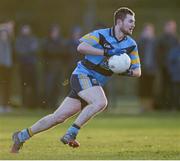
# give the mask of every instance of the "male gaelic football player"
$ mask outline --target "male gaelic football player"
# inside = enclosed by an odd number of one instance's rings
[[[108,67],[107,60],[110,56],[114,55],[118,55],[126,53],[130,56],[131,60],[131,65],[130,69],[126,71],[123,75],[134,77],[140,77],[141,73],[140,62],[136,42],[129,36],[133,34],[132,33],[135,26],[135,15],[133,11],[125,7],[123,7],[114,12],[114,26],[110,28],[96,30],[84,36],[80,39],[80,43],[77,49],[80,53],[85,54],[85,58],[79,62],[78,62],[77,66],[73,72],[70,80],[71,90],[70,94],[67,96],[59,107],[55,112],[44,117],[38,121],[30,127],[14,133],[12,137],[13,139],[13,145],[11,151],[15,153],[19,151],[23,144],[34,135],[43,131],[47,130],[52,127],[58,124],[62,123],[70,117],[79,112],[80,113],[72,125],[67,131],[64,136],[60,138],[60,141],[72,147],[79,147],[79,143],[76,139],[78,133],[83,125],[88,122],[88,120],[95,116],[98,113],[104,110],[107,105],[107,99],[103,90],[102,86],[106,83],[113,73]],[[82,108],[82,102],[86,102],[86,106]]]

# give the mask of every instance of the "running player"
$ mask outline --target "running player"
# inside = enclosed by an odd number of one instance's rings
[[[133,11],[125,7],[123,7],[114,12],[114,26],[110,28],[96,30],[84,36],[80,39],[80,43],[77,49],[80,53],[85,54],[85,58],[79,62],[77,66],[73,72],[70,80],[70,84],[72,89],[70,93],[64,100],[60,106],[55,112],[44,117],[38,121],[30,127],[14,133],[13,136],[13,145],[11,151],[15,153],[22,147],[23,143],[34,135],[41,132],[46,130],[58,124],[63,123],[67,119],[77,113],[80,112],[80,113],[72,125],[67,131],[64,136],[60,140],[65,144],[67,144],[72,147],[78,147],[80,145],[76,139],[78,133],[81,127],[86,124],[90,118],[94,117],[98,113],[104,110],[107,105],[107,99],[104,92],[102,87],[108,80],[113,73],[108,67],[107,60],[110,56],[115,55],[119,55],[125,53],[129,54],[132,63],[130,69],[126,71],[123,75],[134,77],[140,77],[141,73],[140,62],[136,43],[130,36],[132,33],[135,26],[135,15]],[[84,107],[83,102],[87,102]]]

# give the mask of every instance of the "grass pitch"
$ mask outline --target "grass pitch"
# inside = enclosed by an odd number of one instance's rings
[[[24,112],[12,114],[0,115],[0,160],[12,160],[16,159],[21,160],[21,159],[26,160],[36,159],[41,160],[82,160],[91,159],[95,160],[99,159],[112,160],[116,159],[120,160],[129,159],[127,160],[134,159],[138,160],[143,159],[150,160],[148,159],[173,160],[180,159],[180,113],[155,113],[135,115],[128,115],[110,114],[104,113],[91,120],[88,125],[83,128],[79,133],[78,140],[81,144],[80,148],[76,149],[73,149],[60,143],[59,139],[65,132],[74,119],[74,117],[62,125],[59,125],[55,128],[37,135],[24,144],[23,148],[18,155],[9,153],[11,144],[11,134],[15,131],[29,126],[48,113],[36,111],[31,112]]]

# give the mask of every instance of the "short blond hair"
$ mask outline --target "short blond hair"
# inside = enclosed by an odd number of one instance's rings
[[[126,7],[120,7],[122,8],[118,8],[114,13],[114,23],[116,26],[117,20],[118,19],[124,20],[125,19],[127,14],[135,16],[135,13],[130,9]]]

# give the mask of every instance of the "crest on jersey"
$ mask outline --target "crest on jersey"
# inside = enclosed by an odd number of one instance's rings
[[[114,49],[114,48],[106,39],[103,35],[99,33],[99,44],[105,49]]]

